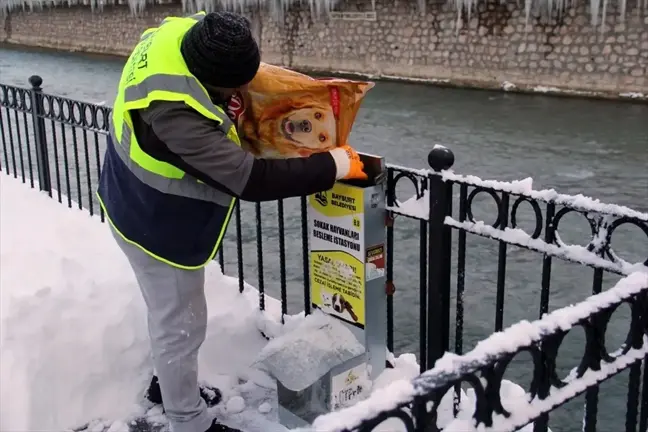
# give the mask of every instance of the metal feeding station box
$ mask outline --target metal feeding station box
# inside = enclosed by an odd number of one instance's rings
[[[367,396],[371,388],[371,383],[385,368],[387,353],[387,303],[385,266],[386,258],[385,204],[386,174],[384,158],[360,153],[368,179],[363,181],[338,181],[331,190],[309,196],[310,268],[310,291],[312,307],[334,318],[336,322],[348,329],[364,348],[364,353],[348,359],[344,359],[327,373],[307,388],[298,392],[290,390],[278,382],[279,410],[279,420],[285,426],[291,428],[308,427],[317,416],[351,405]],[[318,359],[307,359],[313,363]]]

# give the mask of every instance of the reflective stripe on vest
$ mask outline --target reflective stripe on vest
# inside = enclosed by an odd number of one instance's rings
[[[143,168],[133,161],[129,156],[132,131],[129,126],[125,125],[122,130],[122,136],[119,141],[121,145],[117,143],[114,127],[111,122],[110,127],[110,132],[116,152],[120,159],[135,176],[141,181],[147,185],[162,192],[194,199],[198,199],[212,202],[227,207],[231,204],[232,200],[231,196],[198,181],[194,178],[188,175],[178,179],[167,178],[151,172]]]
[[[202,12],[186,18],[167,17],[159,27],[146,30],[143,34],[139,44],[134,49],[124,69],[120,82],[120,90],[118,94],[110,123],[110,131],[118,155],[136,177],[149,186],[165,193],[212,202],[224,206],[230,206],[233,202],[233,197],[208,186],[173,165],[153,158],[141,149],[133,132],[130,110],[147,108],[153,101],[171,101],[184,102],[207,118],[214,121],[227,132],[228,137],[240,146],[240,141],[234,125],[221,107],[213,104],[205,88],[189,71],[180,52],[180,45],[184,34],[206,14]]]
[[[218,117],[221,123],[231,123],[223,109],[213,104],[197,80],[193,77],[188,77],[161,73],[149,76],[137,84],[129,86],[124,90],[124,103],[133,102],[151,97],[151,94],[157,91],[163,91],[189,95],[193,98],[216,117]]]

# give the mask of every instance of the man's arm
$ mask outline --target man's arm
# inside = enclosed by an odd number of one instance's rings
[[[334,158],[328,153],[315,154],[307,158],[273,159],[258,159],[226,137],[226,132],[213,121],[204,117],[182,102],[154,102],[148,109],[140,111],[141,119],[150,127],[148,132],[153,134],[142,147],[154,157],[174,165],[209,185],[246,201],[267,201],[290,197],[307,195],[332,188],[335,181],[337,168]],[[151,149],[151,141],[155,141],[157,148]]]

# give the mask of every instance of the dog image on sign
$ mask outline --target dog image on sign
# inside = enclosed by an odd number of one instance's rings
[[[338,146],[346,144],[358,111],[365,95],[375,84],[371,82],[357,81],[334,78],[316,79],[303,74],[280,67],[261,63],[258,73],[244,92],[239,92],[232,97],[227,108],[228,115],[235,123],[244,148],[258,157],[275,158],[306,157],[314,153],[328,151]]]
[[[322,287],[320,293],[322,301],[321,307],[324,312],[337,316],[352,322],[357,322],[358,318],[351,304],[346,300],[342,294],[329,292]]]

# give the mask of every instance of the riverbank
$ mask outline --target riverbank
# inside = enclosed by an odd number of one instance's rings
[[[343,71],[329,71],[303,67],[291,68],[316,77],[328,77],[332,76],[353,79],[363,79],[378,81],[411,84],[422,84],[445,88],[454,88],[490,91],[500,91],[509,93],[532,94],[540,94],[561,97],[592,99],[613,100],[643,104],[648,103],[648,93],[631,92],[625,93],[612,93],[563,89],[538,85],[518,85],[510,82],[476,85],[470,82],[465,82],[448,79],[430,79],[414,78]],[[127,56],[121,55],[91,52],[63,50],[56,48],[7,43],[0,43],[0,49],[8,49],[20,51],[49,53],[64,52],[84,57],[89,59],[106,60],[124,60]]]
[[[469,19],[457,22],[457,13],[453,6],[428,2],[425,13],[421,13],[413,3],[377,0],[373,11],[369,2],[356,0],[349,2],[330,19],[313,19],[307,7],[292,6],[280,25],[265,12],[251,11],[248,15],[261,46],[264,61],[311,73],[364,76],[373,79],[422,82],[434,85],[613,99],[648,100],[648,16],[630,3],[623,18],[612,4],[608,5],[604,24],[591,25],[590,9],[583,4],[572,8],[559,18],[546,19],[532,13],[527,23],[524,9],[512,4],[501,5],[492,0],[480,3]],[[183,14],[179,5],[150,5],[136,17],[132,15],[128,6],[105,6],[100,13],[83,6],[16,11],[0,19],[0,43],[57,49],[64,51],[107,54],[121,56],[127,55],[144,29],[158,24],[165,16]]]

